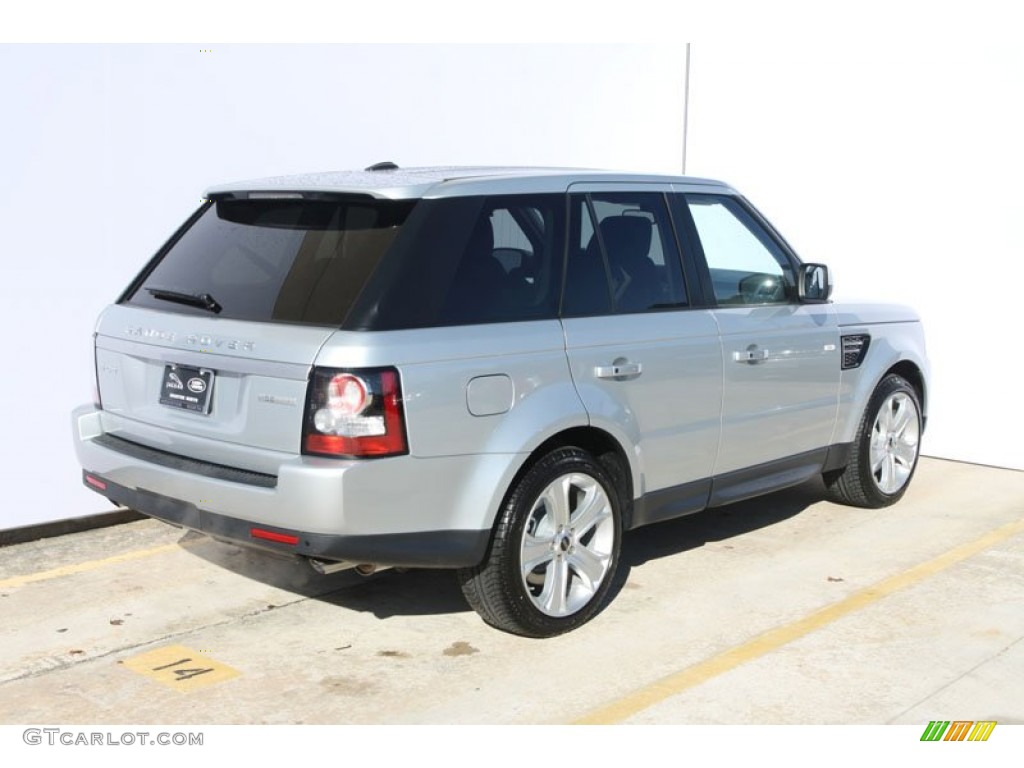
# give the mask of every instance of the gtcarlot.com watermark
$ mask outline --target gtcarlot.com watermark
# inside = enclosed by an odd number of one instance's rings
[[[125,731],[121,732],[103,731],[80,731],[58,728],[27,728],[22,735],[23,740],[27,745],[68,746],[203,746],[203,732],[173,732]]]

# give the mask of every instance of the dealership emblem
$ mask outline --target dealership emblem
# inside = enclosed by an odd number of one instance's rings
[[[207,386],[206,382],[201,378],[195,377],[189,379],[187,385],[189,390],[194,393],[201,393],[205,391]]]
[[[169,372],[166,384],[167,388],[176,389],[183,389],[184,385],[179,377],[174,371]],[[189,382],[191,389],[191,383],[194,379]]]

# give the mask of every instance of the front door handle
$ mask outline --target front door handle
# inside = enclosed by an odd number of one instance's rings
[[[733,352],[733,360],[738,363],[756,363],[765,361],[769,359],[770,354],[769,350],[753,347],[745,350]]]
[[[613,364],[596,366],[594,370],[594,374],[597,378],[606,379],[615,379],[639,376],[642,372],[642,364],[616,360]]]

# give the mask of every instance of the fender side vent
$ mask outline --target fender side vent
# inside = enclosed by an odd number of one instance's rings
[[[870,342],[870,336],[866,334],[858,334],[856,335],[845,335],[841,337],[842,349],[842,361],[841,366],[843,370],[856,368],[860,366],[866,355]]]

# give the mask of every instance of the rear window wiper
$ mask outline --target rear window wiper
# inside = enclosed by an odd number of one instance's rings
[[[221,312],[223,308],[209,293],[193,294],[157,287],[145,288],[154,298],[196,307],[217,314]]]

